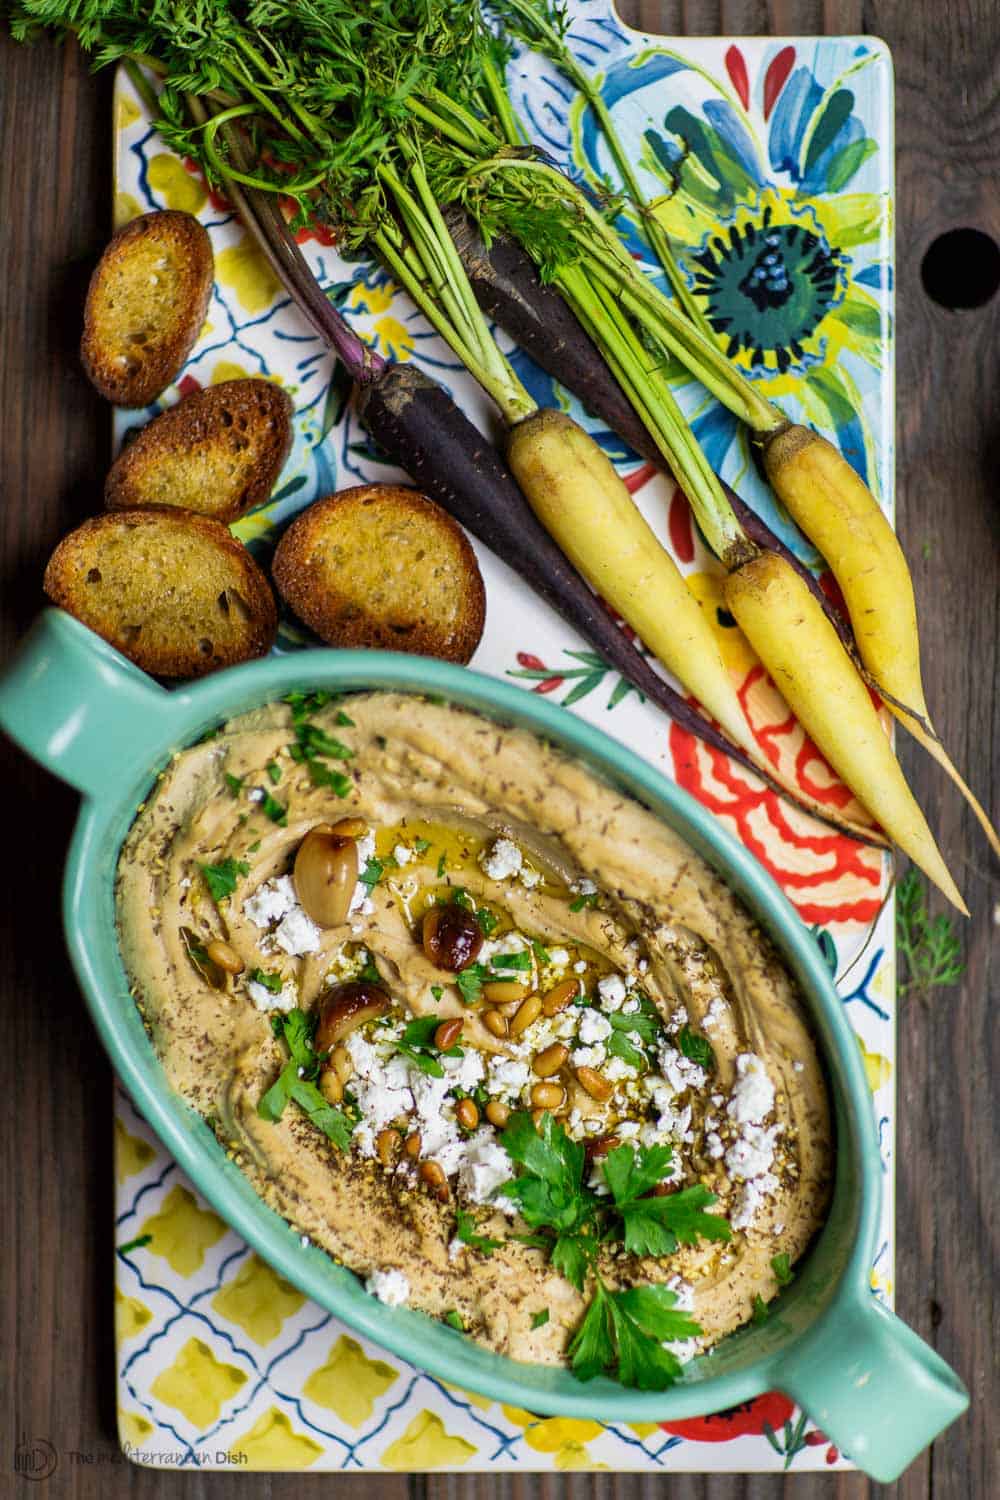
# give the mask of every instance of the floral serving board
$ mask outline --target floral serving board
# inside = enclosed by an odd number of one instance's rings
[[[730,351],[792,414],[829,434],[864,475],[890,515],[893,501],[892,210],[892,68],[884,45],[869,38],[665,39],[627,31],[604,0],[570,0],[572,47],[595,72],[659,217],[674,237],[691,285]],[[850,1465],[785,1397],[773,1393],[736,1410],[663,1427],[544,1418],[448,1387],[360,1339],[278,1277],[201,1201],[118,1088],[115,1098],[117,1368],[120,1442],[143,1465],[278,1470],[796,1470]],[[644,756],[707,805],[767,866],[817,936],[855,1029],[871,1085],[886,1177],[882,1227],[872,1277],[872,1294],[891,1302],[893,1269],[894,969],[891,903],[880,911],[887,875],[877,854],[800,815],[740,768],[679,730],[619,679],[494,556],[477,547],[488,595],[487,628],[472,665],[564,703]],[[192,166],[165,151],[128,80],[120,74],[115,91],[116,223],[156,207],[193,211],[212,235],[217,280],[206,324],[182,376],[147,413],[116,413],[116,439],[195,388],[246,374],[276,380],[295,402],[295,445],[271,501],[233,528],[265,566],[283,525],[314,498],[357,483],[400,478],[371,447],[351,408],[346,378],[290,303],[228,209]],[[538,400],[564,406],[595,432],[711,618],[756,735],[767,754],[833,807],[851,800],[801,733],[722,606],[718,574],[671,479],[640,463],[516,350],[509,351],[519,373]],[[301,234],[304,252],[330,296],[384,355],[417,360],[447,386],[484,431],[492,430],[490,408],[448,350],[376,265],[342,259],[326,237]],[[574,174],[591,182],[612,169],[593,121],[548,64],[523,54],[511,63],[512,94],[538,141]],[[691,382],[676,389],[713,464],[807,561],[816,561],[760,481],[736,422]],[[276,650],[306,650],[316,641],[286,617]],[[626,223],[633,251],[644,259],[642,243]]]

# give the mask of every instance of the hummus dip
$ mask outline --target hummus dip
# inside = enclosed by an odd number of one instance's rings
[[[417,696],[376,691],[339,698],[299,695],[239,717],[173,759],[144,804],[122,850],[116,882],[120,940],[134,995],[172,1087],[208,1121],[262,1198],[303,1235],[361,1276],[375,1296],[444,1318],[492,1350],[526,1361],[560,1364],[589,1301],[523,1236],[517,1201],[500,1191],[516,1174],[501,1135],[514,1111],[549,1112],[586,1151],[585,1181],[602,1194],[602,1157],[620,1145],[672,1148],[657,1193],[707,1187],[732,1236],[679,1245],[669,1256],[610,1252],[599,1267],[607,1287],[666,1284],[703,1330],[680,1353],[702,1350],[761,1311],[824,1221],[832,1169],[831,1125],[824,1077],[796,990],[777,954],[721,878],[653,814],[538,737]]]

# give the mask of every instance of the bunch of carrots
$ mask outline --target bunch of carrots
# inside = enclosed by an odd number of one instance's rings
[[[773,781],[744,716],[708,620],[602,449],[563,410],[539,409],[492,337],[491,317],[625,441],[672,472],[725,571],[724,602],[808,734],[885,835],[917,864],[960,911],[967,909],[895,758],[871,690],[956,781],[999,854],[999,837],[941,745],[924,700],[913,586],[902,551],[875,498],[843,456],[821,435],[790,420],[724,355],[640,189],[599,87],[571,52],[566,15],[552,0],[495,0],[487,19],[478,0],[387,0],[366,8],[345,0],[153,0],[24,0],[7,8],[17,38],[45,28],[76,35],[100,65],[123,59],[169,145],[196,160],[233,203],[301,309],[344,362],[358,386],[361,419],[411,476],[516,569],[654,702]],[[492,398],[502,419],[504,461],[429,377],[410,366],[393,366],[365,347],[327,300],[298,251],[292,230],[312,220],[334,228],[344,244],[380,260]],[[775,493],[830,567],[846,601],[850,628],[832,610],[813,577],[714,474],[671,391],[668,375],[677,362],[749,427]],[[617,197],[595,198],[566,177],[531,141],[505,89],[505,66],[516,43],[540,49],[590,106],[621,178]],[[643,273],[615,230],[626,205],[664,269],[670,295]],[[705,712],[700,715],[624,640],[583,580],[614,608]],[[782,786],[787,796],[828,819],[798,788]],[[878,828],[848,824],[848,832],[884,843]],[[290,227],[278,204],[290,197],[298,207]]]

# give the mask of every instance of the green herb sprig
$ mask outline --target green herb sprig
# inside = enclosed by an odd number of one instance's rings
[[[933,990],[956,984],[965,972],[966,965],[962,955],[962,945],[952,919],[943,913],[931,918],[928,910],[926,885],[914,869],[909,869],[898,885],[896,900],[896,933],[902,972],[896,988],[901,999],[913,996],[926,999]]]
[[[261,1118],[273,1122],[280,1121],[289,1101],[295,1102],[315,1126],[339,1149],[346,1150],[357,1121],[344,1111],[331,1106],[315,1083],[322,1065],[322,1058],[313,1048],[315,1021],[298,1007],[283,1017],[272,1017],[272,1027],[276,1036],[280,1033],[289,1050],[290,1057],[275,1081],[258,1102],[257,1113]]]

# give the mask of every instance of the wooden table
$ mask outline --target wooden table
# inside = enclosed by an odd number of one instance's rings
[[[306,1487],[400,1500],[518,1500],[560,1494],[629,1500],[666,1488],[675,1500],[753,1500],[766,1495],[863,1497],[878,1489],[859,1476],[629,1478],[610,1475],[326,1478],[173,1475],[116,1464],[112,1298],[110,1076],[64,957],[59,927],[59,881],[75,798],[6,744],[0,745],[6,893],[0,903],[3,1075],[4,1298],[0,1369],[0,1494],[71,1496],[293,1497]],[[886,39],[894,53],[898,93],[898,462],[900,529],[917,580],[928,694],[945,741],[983,794],[998,784],[1000,592],[995,533],[998,422],[995,355],[1000,341],[1000,298],[960,314],[933,303],[921,287],[921,262],[932,240],[955,226],[976,226],[1000,241],[1000,115],[996,65],[1000,47],[997,0],[771,0],[620,0],[621,13],[635,24],[668,33],[871,32]],[[3,654],[10,652],[40,606],[42,566],[57,537],[97,509],[109,446],[108,410],[82,378],[76,353],[84,286],[109,225],[110,77],[91,77],[74,48],[20,48],[0,40],[3,166],[0,170],[0,512]],[[904,1007],[900,1022],[897,1305],[902,1315],[953,1364],[972,1391],[973,1410],[887,1491],[909,1500],[983,1500],[997,1492],[997,1290],[996,1117],[987,1104],[1000,1064],[991,995],[997,1000],[998,882],[970,815],[929,763],[903,744],[901,756],[969,898],[968,971],[962,989]],[[14,1448],[21,1436],[48,1438],[61,1456],[54,1477],[39,1483],[14,1477]]]

